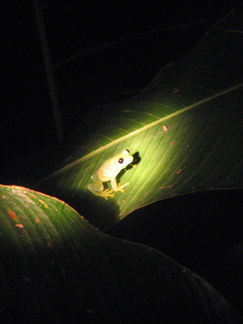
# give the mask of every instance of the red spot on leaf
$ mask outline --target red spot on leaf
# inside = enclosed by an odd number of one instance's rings
[[[180,169],[175,173],[180,174],[182,171],[182,169]]]
[[[165,125],[163,125],[163,129],[165,132],[168,131],[168,127]]]
[[[11,211],[13,210],[8,210],[10,211],[8,212],[10,217],[15,220],[17,217],[15,213],[16,212]]]

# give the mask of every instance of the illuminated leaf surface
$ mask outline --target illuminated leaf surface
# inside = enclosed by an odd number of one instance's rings
[[[243,14],[239,7],[212,28],[188,56],[177,62],[169,64],[163,68],[146,90],[131,100],[103,107],[95,111],[82,128],[72,136],[79,149],[73,149],[73,153],[65,163],[63,167],[46,180],[46,189],[76,207],[91,223],[100,228],[106,228],[120,220],[136,209],[161,199],[203,190],[242,187],[242,124],[242,58],[241,54],[243,43],[242,30]],[[107,201],[90,193],[86,187],[91,181],[90,177],[102,162],[124,150],[128,149],[139,158],[136,167],[128,170],[120,179],[121,183],[130,182],[124,193],[117,193],[115,197]],[[71,141],[69,147],[75,147]]]
[[[57,199],[26,188],[14,186],[0,186],[0,317],[1,323],[171,323],[196,323],[198,318],[204,323],[239,323],[238,316],[225,300],[204,280],[159,252],[148,247],[113,238],[98,231],[68,205]]]

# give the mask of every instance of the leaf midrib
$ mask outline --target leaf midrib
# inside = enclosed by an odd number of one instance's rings
[[[101,153],[117,144],[118,144],[136,135],[157,125],[169,119],[177,116],[187,111],[202,105],[217,98],[218,98],[243,86],[243,83],[241,83],[223,91],[206,98],[186,107],[159,119],[140,128],[109,143],[89,153],[75,161],[56,171],[46,178],[44,180],[58,175],[83,162]]]

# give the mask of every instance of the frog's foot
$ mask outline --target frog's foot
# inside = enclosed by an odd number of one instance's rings
[[[99,196],[103,197],[105,200],[108,200],[108,197],[113,197],[115,196],[115,192],[114,194],[113,190],[105,189],[107,190],[105,190],[100,193],[99,192]]]
[[[123,192],[122,193],[126,190],[122,189],[130,183],[128,182],[123,185],[118,184],[119,191]]]
[[[88,188],[94,195],[102,197],[106,200],[108,200],[108,197],[112,197],[115,196],[115,192],[114,194],[113,190],[106,189],[106,190],[99,191],[93,190],[92,185],[89,185]]]

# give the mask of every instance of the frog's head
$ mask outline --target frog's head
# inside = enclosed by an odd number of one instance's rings
[[[129,153],[131,152],[127,149],[125,149],[122,153],[118,155],[118,157],[117,161],[118,165],[122,168],[120,169],[124,168],[133,161],[133,156]]]

